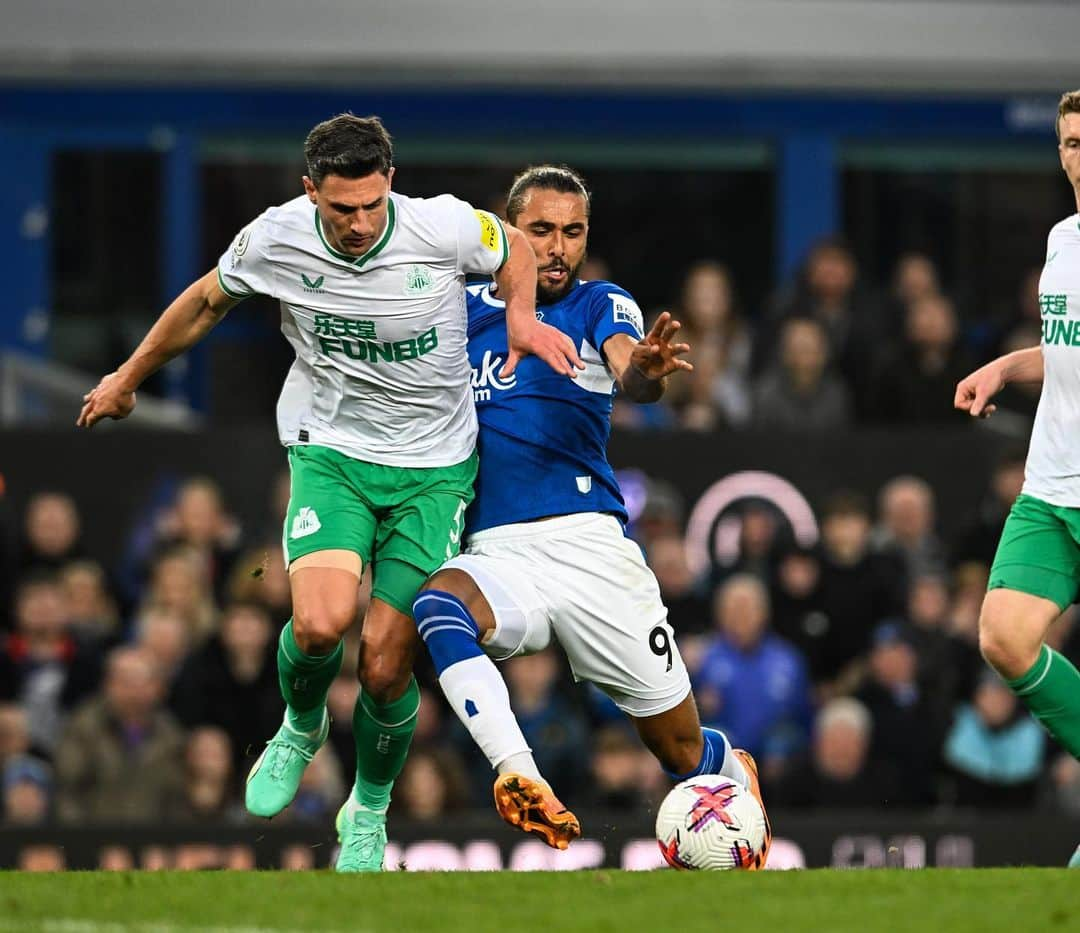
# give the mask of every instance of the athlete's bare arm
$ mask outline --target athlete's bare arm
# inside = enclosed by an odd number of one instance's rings
[[[90,428],[103,418],[121,419],[129,415],[135,406],[135,391],[143,381],[169,361],[184,352],[204,337],[238,301],[222,292],[215,268],[194,282],[169,305],[128,360],[114,372],[105,376],[94,389],[84,397],[84,405],[77,421],[77,426]]]
[[[621,392],[635,402],[645,403],[659,401],[666,389],[668,376],[678,371],[693,371],[692,363],[680,358],[691,350],[688,344],[672,342],[682,324],[672,319],[670,312],[663,312],[648,333],[639,341],[634,341],[629,335],[622,333],[611,336],[604,342],[603,349],[610,370],[615,377]]]
[[[974,417],[989,417],[997,407],[988,401],[1010,383],[1042,383],[1044,376],[1044,367],[1041,347],[1036,346],[999,357],[970,374],[958,383],[954,399],[954,407],[967,412]]]
[[[535,314],[535,300],[537,276],[536,257],[524,235],[516,227],[504,225],[510,248],[509,257],[495,276],[497,291],[506,304],[506,317],[509,346],[508,360],[499,375],[506,377],[511,375],[522,357],[533,354],[543,360],[557,372],[572,377],[576,375],[575,370],[585,368],[570,338],[556,328],[538,321]]]

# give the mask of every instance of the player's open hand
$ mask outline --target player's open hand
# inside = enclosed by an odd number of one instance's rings
[[[631,356],[631,365],[647,379],[656,381],[672,373],[681,370],[689,372],[693,370],[692,364],[681,357],[690,351],[690,345],[681,342],[677,343],[673,342],[682,325],[679,321],[673,319],[670,313],[666,311],[660,314],[650,331],[634,346]]]
[[[546,362],[554,371],[572,378],[576,377],[576,370],[583,370],[585,366],[578,354],[573,343],[567,335],[553,326],[538,321],[525,334],[517,339],[511,336],[507,362],[499,373],[500,377],[507,378],[512,375],[519,361],[527,355],[534,355]]]
[[[987,418],[995,412],[997,407],[988,401],[1005,387],[1005,381],[999,360],[989,363],[967,376],[958,383],[954,399],[954,407],[967,412],[974,417]]]
[[[77,426],[89,428],[104,418],[121,419],[128,416],[134,408],[136,403],[135,392],[123,383],[117,372],[104,376],[96,387],[84,396],[84,405],[76,422]]]

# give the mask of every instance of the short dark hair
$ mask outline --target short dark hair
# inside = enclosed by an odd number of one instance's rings
[[[870,505],[865,496],[858,492],[851,490],[843,489],[834,492],[828,498],[822,511],[822,520],[825,521],[833,517],[841,517],[858,516],[870,519]]]
[[[585,199],[586,216],[591,215],[591,194],[582,176],[567,165],[542,164],[528,167],[515,178],[507,195],[506,214],[512,224],[524,208],[527,192],[534,189],[542,189],[580,195]]]
[[[1059,140],[1061,139],[1061,120],[1065,115],[1073,113],[1080,113],[1080,90],[1064,92],[1059,101],[1057,115],[1055,119],[1055,126],[1056,134]]]
[[[343,113],[320,123],[311,130],[306,139],[304,149],[308,177],[317,188],[327,175],[338,175],[348,178],[360,178],[377,172],[387,176],[393,165],[392,139],[378,116],[358,117],[350,113]]]

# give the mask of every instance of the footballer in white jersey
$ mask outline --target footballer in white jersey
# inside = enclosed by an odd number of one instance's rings
[[[1056,121],[1060,162],[1072,189],[1078,212],[1056,224],[1050,232],[1038,293],[1043,327],[1040,345],[998,358],[965,378],[956,387],[955,406],[977,417],[987,417],[996,407],[988,401],[1010,381],[1043,384],[1029,447],[1023,488],[1006,521],[991,571],[979,623],[981,653],[1049,734],[1069,753],[1080,760],[1080,673],[1073,664],[1045,642],[1047,631],[1063,611],[1080,599],[1080,90],[1062,95]],[[1069,864],[1080,868],[1080,847]]]
[[[306,766],[328,738],[327,692],[342,664],[342,638],[358,616],[358,582],[366,564],[372,566],[372,599],[364,619],[359,664],[361,687],[352,720],[357,753],[357,781],[338,815],[338,871],[381,871],[390,789],[404,762],[415,725],[420,695],[411,671],[419,639],[411,618],[411,602],[426,577],[459,549],[463,515],[474,493],[476,427],[466,346],[465,272],[491,273],[508,296],[506,314],[511,343],[506,375],[530,352],[569,377],[582,364],[569,338],[535,318],[536,263],[520,232],[505,229],[497,218],[448,195],[427,200],[402,197],[390,191],[394,173],[391,139],[378,118],[341,114],[314,127],[305,141],[304,195],[267,211],[241,231],[214,269],[188,287],[165,311],[129,360],[87,394],[78,422],[82,427],[131,413],[137,388],[150,374],[197,342],[239,301],[255,293],[275,297],[281,305],[283,331],[297,353],[277,405],[279,434],[289,451],[291,494],[283,535],[294,613],[282,631],[278,647],[279,680],[286,708],[284,723],[256,760],[247,779],[245,806],[255,815],[271,818],[292,802]]]

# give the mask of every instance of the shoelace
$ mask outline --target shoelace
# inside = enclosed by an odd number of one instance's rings
[[[269,775],[276,780],[281,778],[283,772],[288,764],[290,755],[295,754],[310,762],[314,756],[300,747],[280,739],[270,741],[268,750],[269,764]]]
[[[369,860],[377,846],[379,835],[378,827],[354,827],[353,831],[347,835],[342,844],[342,851],[353,858],[363,861]]]

